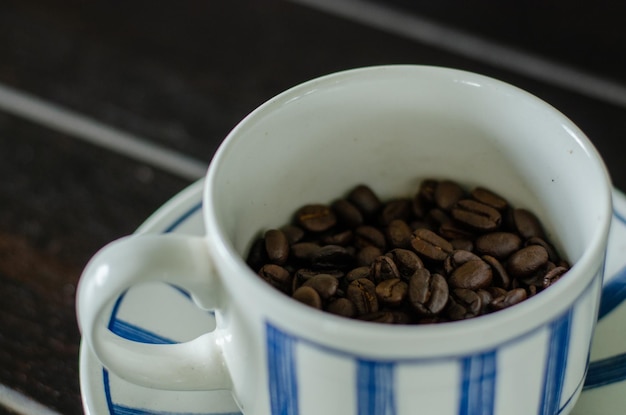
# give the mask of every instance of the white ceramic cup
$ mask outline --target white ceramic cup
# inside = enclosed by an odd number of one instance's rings
[[[570,120],[546,103],[513,86],[476,74],[443,68],[416,66],[383,66],[346,71],[312,80],[278,95],[248,115],[225,139],[208,169],[203,196],[205,237],[167,235],[127,237],[104,248],[88,264],[79,284],[77,308],[83,339],[106,368],[129,381],[155,388],[190,390],[230,389],[245,415],[375,415],[566,414],[571,410],[583,386],[600,295],[611,210],[610,181],[600,156],[585,136]],[[371,186],[383,199],[415,193],[422,178],[450,178],[468,186],[482,185],[506,197],[515,206],[530,209],[542,219],[549,237],[573,267],[557,284],[524,302],[499,312],[466,321],[426,326],[388,326],[342,318],[304,306],[267,285],[248,268],[242,258],[258,232],[285,224],[299,205],[332,201],[360,182]],[[185,344],[149,345],[128,341],[108,331],[104,318],[113,301],[130,286],[159,280],[187,289],[202,308],[215,310],[217,329]]]

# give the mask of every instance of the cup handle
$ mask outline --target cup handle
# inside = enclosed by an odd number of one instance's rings
[[[188,342],[170,345],[156,345],[137,342],[120,337],[107,329],[107,317],[105,312],[116,299],[132,286],[148,282],[164,282],[173,284],[187,290],[198,305],[208,310],[219,308],[222,290],[221,284],[208,253],[206,238],[173,234],[151,235],[145,234],[126,237],[111,243],[100,250],[88,263],[79,282],[77,292],[77,310],[78,322],[84,341],[93,351],[103,366],[122,378],[136,384],[152,388],[172,390],[205,390],[230,389],[232,384],[223,355],[222,347],[223,333],[218,329]]]

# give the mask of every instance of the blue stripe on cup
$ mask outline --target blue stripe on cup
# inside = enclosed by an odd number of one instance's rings
[[[572,308],[559,318],[551,323],[549,327],[550,331],[550,338],[548,344],[548,358],[545,369],[543,382],[542,397],[538,413],[541,415],[553,415],[559,413],[567,364],[573,312]]]
[[[266,334],[270,397],[271,415],[299,415],[298,396],[297,370],[295,362],[295,353],[296,339],[292,336],[278,329],[270,324],[266,324]]]
[[[357,386],[357,415],[393,415],[397,414],[395,402],[395,363],[391,362],[382,362],[367,360],[357,360],[357,374],[356,378]]]
[[[459,415],[490,415],[494,413],[494,406],[497,371],[497,354],[495,350],[491,350],[484,353],[464,357],[461,360],[460,402],[458,411]]]

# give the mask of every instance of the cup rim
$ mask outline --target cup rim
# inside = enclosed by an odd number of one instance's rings
[[[205,204],[203,211],[207,236],[214,258],[220,258],[217,267],[233,267],[243,272],[237,278],[245,278],[257,294],[261,293],[271,303],[300,322],[314,321],[321,330],[348,335],[357,339],[366,339],[374,333],[398,340],[430,339],[437,341],[473,332],[494,332],[500,327],[505,327],[519,321],[521,315],[542,317],[540,311],[545,311],[548,304],[554,304],[554,314],[559,314],[571,306],[572,302],[563,307],[558,297],[566,292],[573,290],[577,299],[588,287],[594,279],[592,270],[599,256],[604,260],[605,251],[612,214],[611,180],[601,156],[586,135],[566,116],[550,104],[520,88],[491,77],[467,71],[439,66],[421,65],[378,65],[345,70],[321,76],[299,84],[284,91],[263,103],[239,122],[227,136],[217,151],[207,173],[203,194]],[[213,184],[219,174],[220,166],[241,129],[276,106],[293,99],[317,87],[376,72],[386,72],[393,74],[439,73],[462,80],[475,81],[497,86],[530,99],[550,111],[576,133],[579,138],[577,145],[585,151],[595,167],[600,171],[603,182],[603,197],[599,202],[598,212],[604,212],[604,216],[597,218],[598,226],[587,244],[585,251],[568,272],[576,274],[576,278],[564,278],[542,293],[510,308],[475,318],[442,324],[418,325],[384,325],[336,316],[298,303],[259,279],[232,246],[212,210],[213,205],[220,196],[213,193]],[[545,325],[546,321],[544,316],[540,325]],[[579,284],[582,278],[586,284]],[[511,336],[501,336],[506,339]]]

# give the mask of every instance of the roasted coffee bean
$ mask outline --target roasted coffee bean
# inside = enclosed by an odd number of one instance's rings
[[[514,252],[518,250],[522,247],[522,240],[517,234],[509,232],[495,232],[484,234],[478,237],[475,242],[475,249],[482,255],[489,255],[499,259],[504,259],[510,256]]]
[[[448,282],[451,287],[475,290],[488,287],[492,281],[493,275],[491,267],[484,261],[481,259],[476,260],[471,260],[463,264],[454,270],[449,277]]]
[[[369,266],[361,266],[351,270],[347,273],[345,278],[348,283],[349,283],[355,280],[362,278],[372,279],[371,274],[371,267]]]
[[[501,310],[517,304],[527,299],[527,295],[526,291],[522,288],[517,288],[509,291],[504,295],[493,299],[490,305],[492,309],[497,310]]]
[[[505,211],[508,206],[508,201],[495,193],[485,188],[481,187],[477,187],[472,190],[470,194],[473,199],[477,201],[492,207],[500,211]]]
[[[323,245],[333,245],[348,246],[353,240],[353,231],[348,229],[343,231],[326,235],[320,239]]]
[[[312,232],[322,232],[328,230],[336,224],[337,220],[335,215],[331,208],[325,205],[319,204],[313,204],[309,205],[305,205],[296,212],[296,222],[305,229]]]
[[[338,279],[331,275],[327,274],[319,274],[305,281],[302,285],[304,287],[310,287],[315,289],[318,293],[322,300],[327,300],[335,295],[337,291],[339,284]]]
[[[365,185],[358,185],[348,194],[347,199],[366,217],[373,217],[379,210],[382,204],[378,197],[371,188]]]
[[[375,311],[377,312],[372,312],[360,315],[357,319],[364,321],[379,323],[393,324],[395,322],[395,318],[393,314],[389,311]]]
[[[268,284],[306,304],[340,316],[393,324],[429,324],[464,319],[498,311],[516,304],[554,284],[568,272],[570,265],[559,257],[557,250],[545,236],[542,225],[532,212],[510,206],[505,198],[481,186],[467,192],[455,181],[423,180],[415,197],[393,199],[382,202],[370,188],[362,184],[352,189],[345,198],[327,204],[309,204],[297,210],[291,223],[277,229],[270,229],[252,242],[246,261]]]
[[[263,238],[257,238],[252,244],[247,257],[246,262],[249,267],[255,272],[259,270],[263,265],[269,261],[265,247],[265,242]]]
[[[287,238],[283,231],[276,229],[270,229],[264,233],[265,246],[268,258],[270,262],[281,265],[285,263],[289,255],[289,243]]]
[[[325,245],[313,252],[310,257],[311,265],[312,268],[333,269],[344,269],[351,266],[354,262],[354,258],[346,248],[336,245]]]
[[[379,307],[378,301],[375,290],[375,284],[368,279],[362,278],[351,282],[348,286],[346,293],[347,298],[355,305],[356,316],[378,311]]]
[[[456,182],[448,180],[439,181],[435,189],[434,196],[435,204],[441,209],[445,211],[449,211],[460,199],[464,197],[465,193],[464,189]]]
[[[446,310],[446,313],[449,318],[453,320],[460,320],[475,317],[481,314],[483,306],[481,297],[474,291],[469,289],[457,288],[452,291],[452,298]]]
[[[385,280],[377,284],[375,290],[377,296],[380,303],[387,306],[394,307],[400,306],[403,302],[408,292],[408,284],[400,279],[398,278],[394,278]]]
[[[382,250],[384,250],[386,246],[386,241],[384,233],[376,227],[367,225],[363,225],[358,227],[354,231],[354,237],[355,241],[354,243],[357,248],[362,248],[366,246],[372,245],[377,247]]]
[[[316,252],[321,248],[319,244],[312,242],[301,242],[291,245],[290,252],[292,257],[296,259],[305,261],[309,261],[315,252]]]
[[[474,249],[474,245],[471,239],[460,238],[462,239],[454,239],[450,240],[451,245],[452,245],[454,250],[460,250],[473,251]]]
[[[356,310],[354,304],[349,299],[342,297],[343,298],[338,298],[330,302],[325,310],[331,313],[337,315],[350,318],[354,317],[356,314]]]
[[[527,239],[534,237],[544,238],[544,233],[543,228],[538,218],[531,212],[522,208],[518,208],[516,209],[511,209],[509,213],[509,224],[516,232],[520,234],[522,238]]]
[[[448,285],[444,277],[439,274],[431,274],[427,269],[423,268],[417,270],[410,278],[408,286],[408,296],[410,305],[421,315],[429,316],[439,314],[445,307],[448,301],[449,293]]]
[[[357,207],[347,200],[345,199],[340,199],[335,201],[331,206],[340,222],[349,228],[354,228],[363,224],[364,219],[362,214]]]
[[[370,244],[369,246],[366,246],[357,252],[356,257],[356,265],[361,266],[370,266],[374,261],[379,256],[383,255],[383,251],[379,248]]]
[[[422,261],[416,253],[407,249],[396,248],[388,252],[386,255],[392,259],[398,269],[401,278],[407,281],[416,270],[425,267]]]
[[[322,309],[322,301],[318,292],[312,287],[302,286],[295,291],[292,296],[293,298],[302,303],[317,309]]]
[[[561,266],[557,266],[545,274],[543,278],[542,288],[546,288],[552,285],[562,277],[568,270],[568,268]]]
[[[383,226],[388,225],[392,222],[398,220],[402,221],[406,221],[409,219],[411,212],[411,203],[409,199],[395,199],[397,200],[392,200],[384,204],[380,216],[380,221]]]
[[[406,248],[410,247],[412,235],[412,230],[409,226],[405,221],[400,219],[396,219],[389,223],[386,229],[386,236],[390,246],[396,248]]]
[[[526,246],[533,245],[538,245],[543,246],[546,250],[549,256],[549,260],[555,263],[559,263],[561,261],[554,247],[542,238],[538,237],[532,237],[527,239],[524,245]]]
[[[500,227],[502,219],[500,212],[492,207],[483,203],[470,199],[463,199],[456,203],[451,212],[453,218],[462,224],[481,232],[495,231]]]
[[[427,259],[437,261],[443,261],[452,251],[452,245],[446,240],[432,231],[425,229],[417,229],[413,234],[411,244],[414,250],[421,256]]]
[[[510,276],[514,278],[522,278],[531,276],[535,273],[548,262],[549,258],[547,251],[541,245],[530,245],[514,253],[507,261],[507,270]]]
[[[449,276],[455,269],[468,262],[472,260],[480,260],[479,256],[470,251],[464,250],[455,250],[447,256],[443,263],[445,272]]]
[[[280,228],[287,238],[288,242],[290,246],[296,243],[300,242],[305,235],[305,231],[301,228],[297,226],[293,225],[287,225]]]
[[[397,267],[392,258],[386,256],[382,256],[377,257],[371,265],[370,274],[375,282],[378,283],[384,280],[400,278],[400,273]]]
[[[262,266],[258,273],[261,278],[272,286],[283,292],[288,294],[291,292],[292,284],[292,277],[289,272],[284,268],[278,265],[274,264],[267,264]]]
[[[493,282],[495,286],[500,287],[505,289],[509,289],[511,285],[511,280],[505,268],[500,261],[496,258],[492,256],[488,255],[484,255],[480,258],[484,261],[491,267],[493,276]]]

